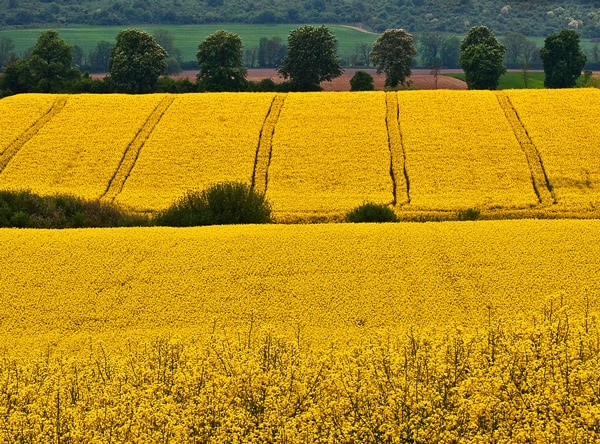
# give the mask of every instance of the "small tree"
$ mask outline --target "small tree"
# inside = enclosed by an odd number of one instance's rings
[[[198,47],[197,58],[200,69],[197,78],[198,87],[202,91],[241,91],[245,89],[247,84],[246,77],[247,71],[243,63],[243,56],[242,43],[240,37],[236,34],[223,30],[219,30],[207,37]]]
[[[135,29],[128,29],[119,33],[116,40],[116,44],[112,51],[109,65],[110,79],[116,90],[120,92],[136,94],[154,92],[159,76],[163,74],[167,67],[166,59],[168,54],[156,41],[151,35],[143,31]]]
[[[153,36],[156,41],[168,54],[166,62],[167,62],[166,74],[177,74],[181,72],[181,63],[183,62],[180,49],[175,46],[173,34],[165,29],[159,29],[154,32]]]
[[[70,83],[78,79],[80,75],[80,71],[72,66],[72,47],[62,40],[57,32],[52,30],[48,30],[41,33],[28,58],[19,60],[7,66],[2,81],[2,88],[11,91],[12,93],[33,92],[53,93],[67,91]]]
[[[374,84],[373,77],[368,73],[364,71],[359,70],[355,72],[355,73],[351,79],[350,78],[351,91],[370,91],[374,90]]]
[[[544,46],[540,51],[540,55],[543,64],[545,75],[544,85],[548,88],[565,88],[574,87],[577,79],[580,76],[587,59],[584,53],[581,51],[579,43],[579,36],[575,31],[565,29],[557,33],[551,34],[546,37]]]
[[[416,51],[412,35],[402,29],[387,29],[375,42],[370,55],[370,59],[377,69],[377,74],[384,72],[386,73],[385,87],[395,88],[400,84],[405,84],[406,79],[411,73],[410,67]]]
[[[484,26],[477,26],[470,29],[466,36],[461,43],[460,52],[460,64],[466,75],[466,82],[469,89],[496,89],[498,85],[500,76],[506,72],[503,61],[506,48],[498,41],[490,30]]]
[[[300,91],[312,91],[319,90],[321,81],[329,81],[339,76],[344,72],[337,54],[337,40],[326,26],[317,27],[306,25],[292,31],[288,37],[288,44],[287,53],[277,71],[286,79],[290,79],[291,89]]]

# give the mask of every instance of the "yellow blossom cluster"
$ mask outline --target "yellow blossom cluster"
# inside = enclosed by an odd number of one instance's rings
[[[493,91],[407,91],[398,93],[400,116],[399,120],[408,179],[410,204],[411,208],[447,210],[476,207],[481,209],[496,208],[527,208],[537,204],[538,200],[531,182],[531,175],[526,158]]]
[[[474,334],[450,328],[435,332],[418,328],[401,333],[386,331],[359,337],[346,346],[334,343],[327,349],[315,349],[302,340],[295,341],[272,332],[250,332],[240,338],[212,333],[207,339],[160,336],[129,340],[126,346],[115,350],[90,338],[83,357],[66,356],[55,347],[48,347],[43,356],[26,360],[0,357],[0,442],[64,442],[81,443],[120,442],[236,443],[425,442],[447,443],[466,442],[597,442],[600,438],[600,409],[597,402],[597,388],[600,383],[598,325],[590,325],[587,317],[573,318],[569,312],[546,313],[536,323],[514,324],[494,320]]]
[[[4,189],[27,189],[40,194],[66,193],[88,198],[99,198],[105,191],[110,179],[114,175],[127,148],[163,96],[159,95],[70,95],[63,109],[41,127],[34,137],[27,141],[12,158],[0,175],[0,186]],[[25,104],[30,100],[26,97],[21,99]],[[1,128],[6,124],[3,116]]]
[[[365,93],[289,93],[285,101],[273,137],[272,157],[268,173],[267,196],[272,203],[275,214],[280,220],[297,216],[308,217],[312,215],[331,217],[338,216],[365,202],[388,204],[393,202],[393,185],[390,173],[390,153],[385,121],[386,117],[385,93],[381,92]]]
[[[600,91],[592,87],[566,90],[513,90],[506,92],[538,152],[557,203],[560,207],[585,210],[597,209],[600,204],[600,127],[596,117],[600,111]]]
[[[50,111],[56,99],[56,96],[45,94],[27,94],[8,97],[0,101],[0,117],[2,115],[0,129],[0,156],[8,146],[27,131],[32,126],[45,114]]]
[[[115,202],[139,210],[160,210],[166,207],[188,190],[201,189],[220,181],[238,181],[251,183],[261,130],[275,94],[219,93],[215,94],[185,94],[177,96],[145,143],[121,193],[116,197]]]

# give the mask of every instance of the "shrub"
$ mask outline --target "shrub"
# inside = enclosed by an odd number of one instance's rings
[[[476,208],[470,208],[463,210],[459,210],[457,214],[457,217],[459,221],[475,220],[479,219],[480,215],[480,210]]]
[[[388,206],[383,204],[366,203],[350,211],[346,216],[346,220],[353,223],[372,222],[396,222],[398,219],[393,209]]]
[[[271,208],[265,197],[246,184],[237,182],[222,182],[214,185],[204,191],[188,191],[173,205],[157,215],[154,221],[156,225],[171,226],[192,226],[238,224],[265,223],[271,222]]]
[[[351,79],[350,82],[351,87],[351,91],[370,91],[374,90],[374,84],[373,77],[365,71],[358,70]]]
[[[92,201],[66,195],[40,196],[28,191],[0,191],[0,227],[39,228],[62,228],[101,227],[147,225],[147,218],[130,214],[113,205],[96,201]]]

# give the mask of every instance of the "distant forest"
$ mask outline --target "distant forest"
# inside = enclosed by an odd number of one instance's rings
[[[192,24],[223,23],[302,23],[359,24],[378,33],[388,28],[404,28],[411,32],[422,32],[433,31],[464,34],[474,25],[484,24],[497,33],[518,32],[531,36],[543,36],[564,28],[576,29],[583,38],[600,39],[600,0],[569,0],[557,1],[535,0],[297,0],[293,2],[281,0],[120,0],[116,1],[100,0],[0,0],[0,27],[31,27],[77,25]]]

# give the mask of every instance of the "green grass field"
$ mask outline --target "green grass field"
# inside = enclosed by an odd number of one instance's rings
[[[500,78],[498,89],[520,89],[524,88],[533,89],[539,89],[544,88],[544,82],[545,74],[542,72],[527,72],[527,83],[526,85],[523,72],[508,72],[503,75]],[[444,74],[464,81],[466,80],[465,74]]]
[[[258,47],[261,38],[281,37],[282,43],[286,43],[288,34],[301,25],[269,25],[216,24],[212,25],[150,25],[132,26],[146,31],[152,34],[158,29],[166,29],[174,36],[175,45],[181,50],[184,61],[196,60],[197,47],[207,36],[220,29],[225,29],[240,35],[244,48]],[[106,41],[114,43],[118,33],[128,27],[112,26],[104,27],[74,27],[56,28],[62,38],[70,44],[80,46],[86,53],[93,49],[99,41]],[[327,25],[338,39],[340,57],[344,58],[355,53],[357,44],[366,44],[370,47],[376,39],[378,35],[358,31],[348,27],[337,25]],[[9,37],[14,41],[16,54],[20,54],[33,46],[43,29],[13,29],[11,30],[0,30],[0,37]]]

